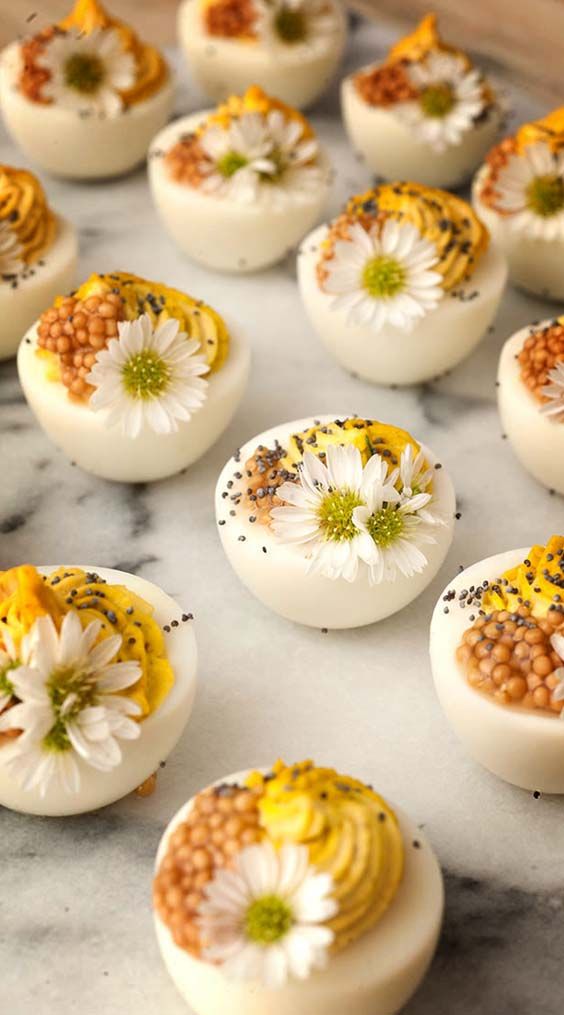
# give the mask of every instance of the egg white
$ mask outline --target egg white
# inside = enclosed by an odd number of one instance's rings
[[[506,282],[507,270],[503,254],[493,243],[480,259],[470,279],[455,288],[472,298],[460,299],[446,292],[437,307],[415,323],[411,331],[402,330],[388,323],[377,333],[369,326],[348,323],[346,309],[331,309],[335,296],[322,290],[319,285],[316,272],[321,246],[330,228],[324,225],[316,228],[302,241],[297,262],[299,288],[306,311],[313,328],[337,361],[346,369],[364,379],[379,384],[413,385],[433,379],[456,366],[473,351],[487,331],[496,314]]]
[[[234,479],[234,474],[243,470],[244,463],[254,452],[259,444],[272,447],[276,438],[283,444],[290,435],[312,426],[314,417],[275,426],[248,441],[240,450],[240,460],[230,459],[221,472],[216,489],[216,517],[223,548],[235,572],[246,587],[270,609],[288,619],[308,626],[332,629],[352,628],[374,623],[402,609],[420,594],[434,578],[445,558],[453,537],[455,497],[451,480],[444,468],[436,470],[434,477],[435,507],[446,522],[432,532],[438,542],[423,548],[428,562],[422,573],[407,578],[400,574],[395,581],[369,586],[367,569],[363,568],[353,583],[340,579],[334,581],[318,574],[306,574],[306,562],[303,548],[279,543],[268,525],[248,521],[253,512],[243,506],[235,507],[230,498],[237,488],[244,488],[245,480]],[[428,461],[435,465],[437,457],[427,448],[422,446]],[[322,423],[345,417],[320,416],[314,418]],[[235,517],[230,515],[231,509],[236,511]],[[235,484],[230,488],[226,485],[231,481]]]
[[[15,85],[20,61],[20,45],[13,42],[0,53],[0,104],[6,128],[27,157],[50,173],[71,179],[92,179],[116,176],[129,171],[145,160],[151,138],[167,121],[172,108],[174,93],[172,79],[168,79],[160,90],[147,99],[134,104],[125,112],[116,117],[80,116],[74,111],[52,104],[42,104],[31,101],[21,94]]]
[[[259,85],[268,93],[296,108],[309,107],[327,88],[341,61],[346,41],[347,30],[346,21],[341,5],[333,0],[329,0],[335,19],[335,30],[332,34],[308,40],[307,44],[279,45],[272,48],[263,43],[211,36],[204,31],[199,0],[184,0],[178,11],[177,25],[180,44],[192,75],[205,94],[217,102],[233,94],[240,94],[252,85]]]
[[[511,216],[502,216],[489,206],[482,202],[479,196],[488,170],[483,166],[476,175],[472,190],[472,201],[475,211],[487,227],[495,244],[501,249],[507,258],[510,281],[515,285],[533,294],[548,299],[558,301],[564,300],[564,239],[558,238],[550,240],[530,237],[513,227]]]
[[[519,363],[516,358],[533,329],[526,327],[509,338],[502,349],[498,371],[498,404],[503,429],[517,457],[530,474],[546,487],[564,495],[564,423],[541,413],[541,405],[521,380]],[[535,326],[535,332],[550,324],[549,320]]]
[[[154,618],[160,626],[170,625],[171,620],[179,620],[179,625],[163,633],[167,654],[175,675],[175,682],[169,694],[159,708],[140,724],[141,734],[137,740],[119,740],[123,758],[120,765],[107,774],[89,766],[77,756],[77,761],[80,774],[80,788],[77,794],[68,794],[58,786],[50,786],[42,799],[37,789],[25,791],[10,778],[1,763],[1,745],[0,750],[0,805],[24,813],[46,816],[65,816],[91,811],[115,802],[133,791],[156,770],[171,752],[180,738],[192,712],[196,688],[197,650],[193,622],[181,622],[183,609],[160,588],[147,580],[118,570],[81,564],[77,566],[87,571],[94,571],[111,584],[122,584],[151,604],[154,609]],[[47,574],[62,565],[46,565],[37,568],[43,574]]]
[[[460,590],[500,577],[502,573],[526,559],[530,546],[498,554],[476,563],[459,574],[450,582],[439,598],[432,617],[430,633],[430,656],[436,692],[447,718],[464,747],[473,758],[496,776],[523,789],[548,793],[564,793],[564,721],[516,706],[501,705],[486,694],[471,687],[455,654],[464,632],[471,626],[470,614],[477,615],[478,609],[460,607],[457,601]],[[443,596],[453,589],[457,597],[446,604]],[[449,611],[445,614],[445,604]]]
[[[427,186],[451,189],[459,187],[467,181],[495,142],[501,126],[501,111],[495,106],[483,121],[464,133],[459,144],[448,146],[442,153],[437,153],[432,146],[416,138],[411,128],[394,113],[393,108],[371,106],[362,99],[354,85],[354,75],[350,75],[341,84],[341,103],[345,127],[353,147],[363,158],[371,171],[386,180],[414,180]]]
[[[50,305],[61,291],[69,291],[74,284],[78,252],[77,236],[74,227],[66,220],[57,216],[57,234],[51,247],[41,257],[39,261],[27,269],[25,277],[19,277],[15,288],[8,282],[0,280],[0,361],[15,355],[22,336],[46,307]]]
[[[93,411],[88,404],[71,399],[65,386],[48,378],[49,366],[44,358],[37,355],[37,325],[33,325],[20,344],[17,363],[20,382],[29,405],[46,434],[71,460],[86,471],[105,479],[123,482],[150,482],[171,476],[194,463],[212,446],[229,424],[243,396],[249,372],[250,352],[247,342],[231,331],[228,358],[217,372],[205,376],[209,383],[205,402],[188,421],[178,421],[178,431],[162,435],[146,427],[135,440],[123,435],[117,427],[106,427],[105,422],[109,410]]]
[[[435,950],[441,926],[444,902],[443,882],[439,864],[427,839],[409,818],[394,806],[400,825],[405,846],[405,869],[397,894],[379,922],[358,940],[330,959],[326,969],[314,972],[306,981],[291,980],[280,990],[268,990],[254,983],[229,980],[222,973],[220,967],[198,960],[176,945],[168,929],[155,911],[154,917],[158,943],[166,966],[178,990],[197,1015],[294,1015],[389,1015],[393,1015],[407,1002],[425,975]],[[164,833],[157,852],[156,870],[164,857],[171,834],[186,817],[193,805],[192,799],[182,807],[172,819]],[[221,781],[240,784],[248,773],[239,773]]]
[[[195,130],[213,111],[208,110],[182,118],[167,126],[152,142],[149,163],[149,178],[154,202],[166,228],[177,246],[192,259],[216,270],[245,273],[271,265],[284,258],[319,219],[327,202],[331,183],[330,163],[322,150],[319,157],[323,180],[315,191],[299,199],[288,199],[281,207],[275,207],[268,201],[258,201],[252,204],[239,203],[173,180],[168,173],[162,154],[170,149],[182,135]]]

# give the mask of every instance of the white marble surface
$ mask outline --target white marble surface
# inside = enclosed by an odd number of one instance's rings
[[[213,779],[245,767],[310,756],[367,779],[424,825],[443,864],[447,886],[446,922],[439,953],[424,985],[405,1011],[412,1015],[558,1015],[564,998],[564,800],[536,798],[489,777],[465,756],[444,720],[433,691],[427,653],[428,624],[436,597],[458,567],[500,550],[535,542],[562,528],[563,504],[523,473],[501,435],[495,404],[495,366],[504,337],[520,327],[555,310],[515,292],[508,292],[495,328],[472,358],[443,380],[412,390],[380,390],[350,377],[330,361],[309,328],[298,298],[293,261],[251,278],[218,277],[181,259],[163,234],[151,205],[144,171],[127,178],[102,185],[78,185],[45,180],[52,203],[80,227],[82,273],[120,268],[165,281],[205,298],[244,327],[255,352],[249,393],[231,428],[209,454],[188,473],[150,487],[129,487],[100,482],[72,467],[37,428],[21,394],[13,364],[0,365],[0,565],[85,560],[137,572],[158,583],[195,614],[201,655],[199,696],[191,724],[160,776],[156,794],[148,799],[129,798],[103,811],[74,819],[33,819],[0,809],[0,1010],[20,1015],[161,1015],[187,1012],[161,965],[152,929],[150,903],[152,862],[163,825],[184,800]],[[372,628],[328,634],[296,627],[267,612],[241,587],[223,556],[213,517],[213,489],[219,469],[237,444],[277,422],[311,414],[355,412],[406,426],[441,455],[456,484],[461,514],[451,552],[438,578],[410,610]],[[348,150],[339,122],[335,90],[314,112],[314,122],[335,160],[337,175],[331,211],[370,180]],[[349,65],[358,66],[383,48],[386,32],[356,29],[349,52]],[[176,110],[183,114],[199,106],[195,92],[182,88]],[[0,160],[19,163],[24,161],[3,136]],[[519,116],[539,112],[518,98]]]

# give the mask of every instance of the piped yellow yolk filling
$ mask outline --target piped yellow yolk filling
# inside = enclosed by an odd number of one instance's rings
[[[423,238],[432,243],[437,251],[438,261],[432,268],[442,276],[442,286],[445,291],[451,290],[471,276],[480,258],[486,252],[489,242],[489,233],[467,202],[451,193],[414,183],[401,182],[381,185],[363,194],[352,197],[348,203],[345,214],[351,221],[392,218],[398,221],[412,224]],[[325,242],[330,245],[332,241],[330,236]]]
[[[267,779],[259,773],[252,773],[247,785],[263,790],[259,802],[260,823],[266,834],[278,848],[287,842],[308,846],[311,864],[332,876],[338,912],[327,924],[334,932],[334,950],[339,950],[355,940],[378,922],[394,898],[402,878],[404,863],[404,845],[396,816],[384,800],[360,781],[326,768],[318,768],[309,760],[289,767],[278,761],[274,768],[274,778]]]
[[[160,90],[169,77],[169,72],[166,62],[158,50],[142,42],[131,28],[118,19],[111,16],[97,0],[77,0],[71,12],[59,23],[59,27],[66,31],[73,30],[87,34],[97,29],[114,29],[119,33],[124,50],[132,54],[136,63],[136,81],[132,87],[120,93],[125,105],[132,105],[148,98]]]
[[[119,692],[135,701],[141,707],[141,718],[145,718],[157,709],[169,693],[174,683],[174,673],[168,660],[162,630],[153,618],[153,607],[126,587],[107,583],[94,574],[89,574],[78,568],[62,567],[51,573],[44,579],[32,565],[24,565],[0,573],[0,643],[3,630],[7,630],[18,647],[39,616],[50,615],[58,629],[66,612],[75,609],[84,629],[94,620],[102,621],[100,640],[116,634],[121,635],[122,642],[115,661],[137,661],[142,674],[136,684]]]
[[[470,59],[464,51],[446,43],[442,38],[438,30],[437,17],[435,13],[429,13],[419,22],[414,31],[401,39],[389,50],[386,62],[391,63],[402,61],[418,62],[424,59],[431,51],[441,51],[458,57],[463,60],[468,70],[472,65]]]
[[[259,86],[253,85],[241,96],[233,95],[220,105],[200,127],[198,133],[202,133],[209,126],[216,125],[226,129],[235,120],[245,113],[255,112],[265,115],[274,110],[280,111],[287,120],[294,120],[301,125],[303,139],[315,137],[313,129],[306,118],[299,111],[277,99],[266,94]]]
[[[527,146],[541,142],[548,144],[554,152],[561,151],[564,146],[564,105],[554,110],[545,117],[533,122],[524,124],[519,128],[514,138],[517,151],[521,153]]]
[[[345,420],[316,425],[300,433],[291,435],[286,444],[286,455],[280,462],[280,467],[289,471],[296,471],[298,465],[303,459],[304,453],[308,451],[318,456],[323,455],[330,445],[353,445],[358,447],[364,466],[375,452],[389,461],[390,469],[399,465],[401,454],[407,445],[411,445],[415,455],[421,448],[407,431],[376,421],[352,417]]]
[[[57,225],[55,216],[49,207],[43,187],[32,173],[5,165],[0,165],[0,222],[7,223],[16,236],[21,248],[21,258],[29,265],[37,261],[51,246],[56,236]]]
[[[518,565],[506,571],[491,584],[483,597],[482,606],[487,611],[508,609],[512,613],[524,604],[530,604],[531,612],[534,617],[545,617],[549,610],[559,604],[564,604],[564,537],[555,535],[550,538],[546,546],[536,545],[532,547],[526,559]]]

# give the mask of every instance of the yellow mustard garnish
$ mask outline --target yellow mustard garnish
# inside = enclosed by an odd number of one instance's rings
[[[329,445],[344,445],[353,444],[359,449],[364,465],[375,452],[389,461],[390,470],[399,464],[401,453],[407,445],[411,445],[415,456],[421,448],[407,431],[376,421],[352,417],[345,420],[315,425],[303,432],[291,435],[285,443],[287,451],[286,455],[280,462],[280,467],[292,472],[302,460],[304,452],[308,451],[317,455],[326,451]]]
[[[136,65],[136,81],[132,87],[119,93],[125,105],[130,105],[145,100],[160,90],[169,77],[168,67],[163,57],[157,49],[141,41],[132,28],[110,15],[97,0],[77,0],[71,12],[59,23],[59,27],[66,31],[73,30],[87,34],[97,29],[113,28],[119,33],[125,50],[133,55]]]
[[[288,120],[294,120],[301,125],[303,137],[314,137],[314,132],[308,121],[299,111],[277,99],[268,95],[258,85],[252,85],[242,96],[232,95],[223,103],[205,120],[197,133],[202,133],[207,127],[215,124],[224,128],[228,127],[232,121],[238,119],[243,113],[256,112],[266,115],[273,110],[279,110]]]
[[[263,790],[259,802],[260,823],[266,834],[277,847],[287,842],[308,846],[311,864],[332,876],[338,912],[327,924],[335,933],[334,950],[342,949],[376,924],[393,900],[402,878],[404,862],[403,840],[396,816],[386,802],[371,789],[358,780],[339,774],[333,769],[315,767],[310,760],[290,766],[279,761],[274,767],[274,778],[266,779],[258,773],[251,774],[248,785]]]
[[[543,142],[547,144],[556,152],[560,151],[564,146],[564,105],[554,110],[539,120],[524,124],[519,128],[515,136],[515,141],[518,152],[522,152],[524,148],[532,144]]]
[[[538,545],[533,546],[524,561],[503,573],[500,577],[490,583],[489,587],[482,599],[482,607],[488,611],[507,609],[511,612],[516,611],[523,603],[530,604],[533,617],[544,617],[550,609],[564,604],[564,537],[554,535],[548,541],[546,546]]]
[[[229,333],[223,318],[210,306],[178,290],[160,283],[153,282],[125,272],[114,272],[105,274],[93,274],[78,289],[74,295],[79,301],[106,292],[118,292],[124,302],[125,319],[132,320],[147,312],[153,323],[162,322],[169,318],[178,319],[181,330],[200,342],[200,351],[206,358],[211,371],[217,371],[226,360],[229,348]],[[63,296],[55,302],[59,306]]]
[[[485,252],[489,243],[489,232],[466,201],[446,191],[409,182],[399,182],[380,185],[363,194],[352,197],[348,203],[345,213],[352,218],[381,215],[413,224],[422,237],[433,243],[437,250],[438,260],[432,269],[442,275],[442,286],[445,291],[451,290],[471,276],[479,259]]]
[[[17,237],[21,248],[21,258],[29,265],[37,261],[51,246],[56,236],[57,230],[56,217],[49,208],[44,190],[37,178],[29,171],[0,164],[0,222],[6,222]]]
[[[432,51],[440,51],[457,56],[464,61],[467,68],[471,67],[471,62],[467,55],[461,50],[444,42],[438,31],[437,22],[437,17],[435,13],[428,13],[419,23],[413,32],[399,40],[389,51],[386,62],[391,63],[403,60],[415,62],[421,61]]]
[[[76,611],[84,629],[94,620],[101,620],[103,625],[99,640],[117,634],[121,635],[122,642],[116,661],[138,661],[142,677],[131,687],[119,692],[133,700],[141,707],[141,718],[145,718],[156,710],[169,693],[174,683],[174,673],[168,660],[162,630],[153,618],[153,607],[125,586],[107,583],[94,574],[88,574],[79,568],[62,567],[52,572],[44,579],[32,565],[24,565],[0,573],[0,642],[3,629],[8,631],[17,646],[29,631],[37,618],[43,615],[50,615],[59,629],[64,615],[72,609]]]

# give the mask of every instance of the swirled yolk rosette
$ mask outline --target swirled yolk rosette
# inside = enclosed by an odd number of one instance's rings
[[[10,252],[23,265],[34,265],[49,249],[55,240],[57,233],[56,217],[49,207],[43,188],[35,176],[29,171],[5,165],[0,165],[0,235],[2,242],[0,252],[0,274],[10,274],[2,263],[5,252]]]

